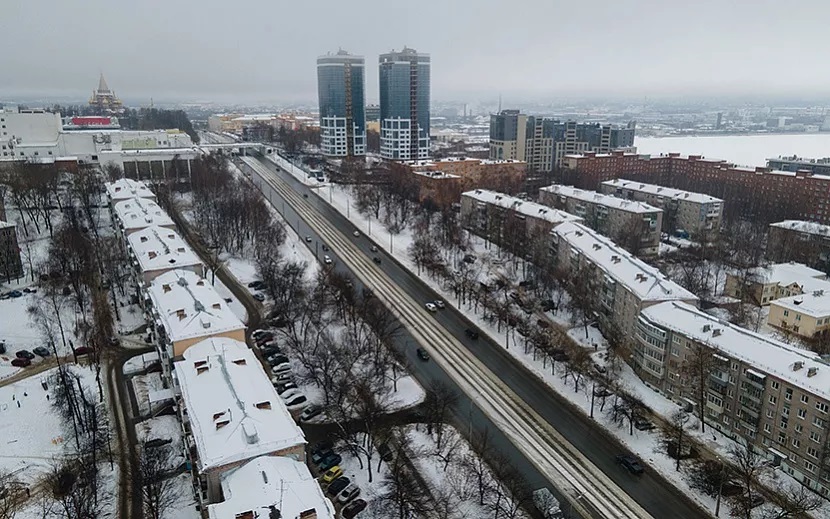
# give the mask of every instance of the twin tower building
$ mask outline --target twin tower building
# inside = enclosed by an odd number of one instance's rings
[[[379,56],[380,138],[380,151],[383,158],[394,160],[411,160],[428,158],[430,142],[430,56],[405,47],[399,52],[393,51]],[[340,49],[337,53],[319,57],[317,63],[321,142],[323,154],[330,157],[349,157],[366,155],[365,62],[364,57],[352,55]]]

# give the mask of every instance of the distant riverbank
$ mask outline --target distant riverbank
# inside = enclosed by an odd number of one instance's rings
[[[702,155],[707,158],[722,159],[739,165],[752,167],[765,165],[766,159],[783,155],[796,155],[807,158],[817,158],[830,157],[830,133],[820,133],[816,134],[766,134],[666,137],[638,137],[634,140],[640,154],[658,155],[662,153],[678,152],[684,155]]]

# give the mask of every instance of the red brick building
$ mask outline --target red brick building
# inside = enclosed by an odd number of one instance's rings
[[[563,162],[565,181],[584,189],[596,190],[603,181],[621,178],[703,193],[723,199],[725,203],[724,218],[743,217],[766,223],[787,219],[809,220],[824,223],[830,223],[830,176],[814,175],[807,171],[790,172],[776,171],[763,167],[753,169],[736,167],[726,161],[706,159],[701,156],[682,156],[677,153],[655,156],[618,152],[607,154],[588,153],[566,156]]]

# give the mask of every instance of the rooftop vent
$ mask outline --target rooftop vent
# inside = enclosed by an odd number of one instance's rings
[[[798,371],[804,367],[804,362],[802,361],[795,361],[791,366],[792,371]]]
[[[711,329],[711,325],[707,324],[706,323],[703,327],[703,332],[709,332]]]
[[[256,403],[255,406],[258,409],[271,409],[271,402],[269,401],[261,401],[263,402]]]
[[[722,331],[720,328],[718,328],[713,330],[713,337],[717,337],[721,335]]]
[[[210,321],[204,320],[205,319],[200,319],[200,323],[203,329],[209,329],[211,325]]]
[[[220,310],[221,308],[221,304],[219,303],[214,303],[212,306],[213,309]]]
[[[153,259],[157,257],[157,253],[155,251],[151,251],[148,253],[149,259]]]
[[[808,377],[812,377],[816,375],[818,371],[818,367],[810,367],[809,369],[808,367],[807,375]]]
[[[145,236],[141,236],[140,238],[140,242],[143,243],[147,242],[148,240],[149,239]]]
[[[182,253],[186,252],[184,247],[179,247],[178,249],[177,247],[177,252]]]
[[[813,292],[813,296],[816,297],[820,297],[824,296],[824,291],[822,288],[821,290],[817,290]]]
[[[601,246],[600,245],[595,243],[594,245],[593,243],[593,249],[596,250],[600,250],[601,248]]]
[[[204,286],[204,283],[205,285],[204,279],[199,279],[196,284],[198,286]]]
[[[618,255],[612,255],[611,260],[614,264],[620,263],[621,259]]]
[[[242,431],[245,438],[247,444],[252,445],[258,443],[258,433],[255,424],[249,421],[243,421],[242,426]]]
[[[234,365],[245,365],[247,364],[246,359],[242,358],[241,359],[237,359],[232,361]]]

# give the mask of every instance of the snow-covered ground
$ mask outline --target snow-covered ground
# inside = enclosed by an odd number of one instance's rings
[[[368,502],[367,509],[358,517],[383,517],[379,513],[378,499],[385,491],[384,478],[388,473],[387,463],[381,462],[379,468],[379,455],[375,449],[372,460],[371,468],[373,481],[369,484],[369,476],[365,456],[361,461],[344,448],[335,446],[335,451],[343,457],[339,465],[343,470],[343,475],[349,478],[350,482],[357,484],[361,489],[360,497]],[[365,441],[364,434],[357,434],[358,441]]]
[[[132,382],[138,407],[141,414],[145,415],[151,411],[151,405],[149,397],[150,393],[154,391],[158,391],[164,389],[161,373],[156,372],[143,375],[139,375],[132,378]]]

